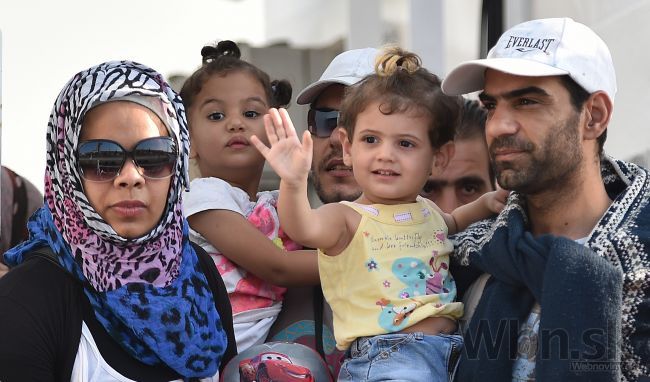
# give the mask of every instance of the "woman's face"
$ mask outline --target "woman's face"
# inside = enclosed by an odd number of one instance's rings
[[[153,179],[142,176],[131,158],[127,157],[123,167],[113,180],[102,182],[83,180],[85,194],[91,205],[114,230],[119,235],[128,239],[138,238],[151,231],[158,223],[166,207],[171,178]],[[143,139],[168,135],[166,127],[157,115],[147,108],[136,103],[125,101],[111,101],[93,108],[85,115],[79,143],[93,139],[105,139],[117,142],[127,151],[133,150],[134,146]]]

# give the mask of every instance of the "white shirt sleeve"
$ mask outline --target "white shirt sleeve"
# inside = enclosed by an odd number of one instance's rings
[[[183,210],[185,217],[207,210],[227,210],[235,212],[245,216],[245,212],[250,201],[247,194],[242,190],[232,186],[223,180],[218,178],[208,177],[210,178],[198,178],[193,180],[190,185],[190,192],[184,192],[183,206]]]

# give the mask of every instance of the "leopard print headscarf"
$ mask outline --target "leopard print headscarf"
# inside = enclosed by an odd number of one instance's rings
[[[52,212],[54,223],[76,257],[81,255],[83,274],[97,291],[109,291],[131,282],[148,282],[156,286],[167,286],[178,275],[180,261],[182,214],[180,195],[187,183],[187,161],[189,149],[188,133],[184,109],[180,99],[156,72],[137,64],[124,62],[114,62],[96,66],[78,74],[66,85],[55,102],[48,125],[47,136],[47,165],[45,177],[45,199]],[[159,106],[153,109],[169,129],[169,133],[178,143],[180,154],[177,160],[175,173],[184,176],[173,176],[165,213],[156,227],[148,234],[134,240],[128,240],[119,236],[91,206],[84,192],[76,161],[76,153],[84,117],[90,109],[106,101],[139,98],[148,100],[141,102]]]
[[[111,336],[136,358],[147,364],[165,363],[182,376],[191,377],[214,376],[226,347],[227,340],[205,276],[199,269],[197,256],[189,242],[187,221],[182,216],[181,196],[188,183],[189,136],[183,102],[158,73],[149,67],[131,61],[113,61],[92,67],[75,75],[66,85],[57,98],[48,122],[45,182],[45,204],[29,221],[30,240],[5,254],[6,262],[14,265],[23,261],[23,254],[47,244],[58,257],[61,265],[82,282],[97,318]],[[127,239],[118,235],[91,206],[85,194],[76,161],[76,153],[84,117],[89,110],[97,105],[116,100],[136,102],[149,108],[160,117],[177,143],[179,153],[168,196],[167,205],[160,221],[149,233],[136,239]]]

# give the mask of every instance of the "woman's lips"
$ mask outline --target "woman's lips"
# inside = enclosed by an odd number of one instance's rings
[[[117,203],[116,203],[111,206],[114,211],[118,214],[125,217],[134,217],[142,213],[147,209],[146,204],[140,201],[122,201]]]

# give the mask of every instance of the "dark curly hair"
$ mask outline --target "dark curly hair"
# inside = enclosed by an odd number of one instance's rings
[[[287,80],[275,80],[271,81],[269,75],[252,64],[244,60],[240,59],[241,53],[239,48],[235,42],[228,40],[224,40],[219,42],[216,46],[204,46],[201,50],[202,62],[202,66],[193,73],[184,83],[180,92],[185,108],[189,109],[193,102],[195,97],[201,90],[203,85],[211,76],[216,75],[223,76],[231,72],[238,71],[243,71],[250,74],[259,81],[265,91],[268,103],[270,107],[286,107],[290,102],[292,94],[292,88],[290,84]]]

